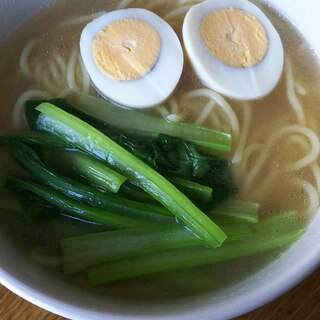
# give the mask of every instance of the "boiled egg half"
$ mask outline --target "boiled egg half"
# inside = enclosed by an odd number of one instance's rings
[[[183,51],[179,40],[176,34],[169,24],[152,12],[144,9],[130,8],[107,13],[94,20],[86,26],[82,32],[80,40],[80,50],[82,59],[86,69],[94,85],[103,96],[121,105],[134,108],[144,108],[154,106],[161,103],[171,95],[180,79],[183,68]]]
[[[185,18],[183,26],[183,38],[186,50],[196,74],[203,83],[210,88],[224,95],[241,100],[253,100],[266,96],[275,88],[282,74],[284,62],[284,52],[282,42],[278,33],[268,18],[257,6],[246,0],[207,0],[191,8]]]

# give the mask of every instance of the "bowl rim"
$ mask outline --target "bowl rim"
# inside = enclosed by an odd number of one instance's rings
[[[320,266],[320,245],[305,253],[304,260],[299,260],[288,272],[274,278],[264,286],[250,292],[243,298],[235,300],[227,306],[221,306],[215,312],[216,320],[230,319],[253,310],[275,299],[290,289],[305,278],[318,267]],[[16,294],[28,301],[40,307],[58,315],[72,319],[82,320],[95,319],[102,319],[97,313],[75,305],[72,305],[45,293],[39,291],[16,277],[13,273],[0,266],[0,283]],[[320,3],[316,0],[304,0],[303,2],[296,0],[260,0],[268,4],[280,12],[291,21],[293,21],[296,26],[312,45],[316,53],[320,58],[320,42],[316,42],[317,36],[314,26],[310,21],[316,22],[318,17],[316,15],[320,8]],[[208,308],[200,310],[195,310],[187,315],[185,313],[169,315],[164,314],[160,315],[153,315],[151,319],[176,319],[196,319],[194,318],[212,319],[212,309]],[[309,234],[315,233],[316,225],[320,225],[320,216],[318,210],[305,235],[286,252],[282,255],[280,259],[284,259],[298,246],[303,249],[303,242]],[[104,314],[104,316],[108,315],[110,320],[119,320],[150,319],[150,314],[145,316],[141,315],[126,315]],[[5,258],[0,254],[0,261]]]

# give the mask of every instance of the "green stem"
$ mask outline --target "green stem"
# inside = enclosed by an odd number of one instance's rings
[[[161,133],[187,140],[195,141],[199,144],[204,145],[220,152],[229,152],[231,149],[232,139],[230,134],[225,133],[192,124],[181,122],[171,122],[164,119],[133,110],[118,107],[105,100],[99,99],[95,97],[83,94],[75,95],[75,101],[78,108],[83,112],[95,118],[121,129],[134,132],[145,135],[153,135]]]
[[[114,193],[117,193],[122,184],[125,182],[126,178],[122,175],[107,167],[106,164],[92,157],[87,155],[80,152],[72,151],[67,151],[62,154],[62,159],[65,163],[67,165],[77,172],[81,176],[85,177],[89,184],[95,186],[99,186],[105,189]]]
[[[246,223],[257,223],[259,219],[260,204],[241,200],[230,199],[225,201],[220,205],[211,210],[209,214],[213,219],[216,217],[224,217],[228,218],[237,219],[238,221],[242,221]]]
[[[118,195],[107,193],[103,193],[94,188],[62,176],[46,167],[42,162],[34,150],[22,143],[17,143],[12,146],[11,151],[15,160],[36,179],[40,182],[71,198],[80,202],[89,204],[93,206],[105,209],[112,212],[122,214],[153,223],[166,222],[172,215],[165,207],[141,203],[127,199]]]
[[[86,220],[95,223],[117,228],[122,228],[140,225],[146,222],[134,218],[110,212],[104,209],[92,207],[82,204],[67,197],[51,189],[28,180],[24,180],[15,178],[8,178],[7,182],[9,187],[16,189],[30,192],[37,196],[46,202],[52,205],[58,209],[71,215],[71,216]]]
[[[63,260],[64,272],[67,274],[72,274],[88,267],[109,261],[152,253],[180,248],[190,247],[203,244],[203,242],[190,231],[176,224],[171,223],[155,226],[142,227],[91,234],[65,239],[61,243],[63,255]],[[224,229],[228,237],[227,242],[241,241],[250,237],[252,233],[248,227],[243,226],[225,226]]]
[[[188,267],[192,267],[230,260],[260,253],[277,248],[290,245],[302,236],[303,231],[299,230],[277,237],[256,241],[253,238],[243,243],[227,244],[214,250],[201,246],[191,248],[181,249],[155,253],[131,258],[114,261],[93,267],[88,270],[88,279],[91,284],[99,284],[151,274],[169,271]]]
[[[121,187],[120,191],[118,192],[120,193],[127,198],[131,199],[138,202],[148,204],[153,204],[157,203],[157,201],[143,190],[129,183],[124,183]],[[165,215],[173,216],[171,212],[165,209]]]
[[[206,203],[210,202],[212,198],[212,194],[213,192],[212,188],[192,181],[176,177],[167,177],[167,179],[177,187],[177,188],[191,199],[194,200],[202,201]]]
[[[172,217],[172,213],[161,206],[141,203],[133,200],[129,200],[117,194],[103,193],[92,187],[83,184],[77,181],[67,178],[48,168],[40,159],[34,150],[22,143],[16,142],[11,148],[12,155],[17,162],[34,178],[40,182],[73,199],[82,202],[116,213],[124,214],[143,219],[148,221],[157,223],[161,221],[166,221],[162,217]]]
[[[24,142],[28,144],[45,146],[49,148],[54,148],[65,149],[70,147],[70,144],[55,135],[50,134],[42,132],[35,132],[19,132],[7,134],[0,134],[0,146],[8,145],[17,142]]]

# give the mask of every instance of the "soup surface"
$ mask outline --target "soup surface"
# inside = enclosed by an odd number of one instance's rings
[[[233,151],[225,156],[230,162],[238,190],[236,195],[238,199],[261,203],[260,216],[265,217],[289,210],[296,210],[302,227],[308,224],[319,205],[320,178],[319,155],[320,95],[316,84],[320,82],[320,66],[317,58],[305,40],[292,25],[276,12],[258,2],[253,2],[265,12],[280,34],[285,49],[285,66],[282,78],[274,91],[264,98],[254,101],[239,101],[227,98],[221,103],[216,100],[213,92],[199,81],[187,58],[182,77],[173,95],[163,105],[144,111],[162,117],[173,117],[233,134]],[[80,57],[79,48],[80,35],[85,25],[104,11],[110,11],[124,6],[145,8],[153,11],[170,23],[181,39],[182,20],[190,4],[198,1],[109,1],[59,0],[44,8],[22,26],[0,51],[0,87],[1,105],[0,132],[24,131],[27,127],[23,112],[23,103],[29,99],[46,99],[65,96],[72,101],[72,90],[98,95],[91,84]],[[280,252],[276,251],[239,260],[152,276],[89,289],[125,299],[160,299],[182,298],[188,295],[202,294],[235,283],[259,270],[273,260]],[[36,225],[25,225],[2,213],[0,227],[13,238],[19,248],[24,251],[27,257],[43,264],[42,258],[50,256],[48,270],[63,278],[57,255],[61,238],[100,230],[97,226],[87,226],[63,216],[50,218],[50,224],[40,219]],[[2,149],[0,160],[0,173],[11,174],[23,171],[14,165],[6,149]],[[87,284],[80,275],[65,279],[87,288]],[[2,197],[7,195],[3,190]]]

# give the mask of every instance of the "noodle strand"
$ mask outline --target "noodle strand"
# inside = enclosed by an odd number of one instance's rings
[[[264,144],[263,150],[260,154],[256,160],[253,168],[247,174],[244,184],[244,191],[247,192],[251,187],[253,182],[256,178],[263,167],[265,163],[270,156],[272,151],[272,148],[279,139],[288,134],[299,133],[304,135],[308,138],[311,145],[310,152],[306,156],[299,160],[285,167],[287,171],[293,171],[298,170],[310,164],[318,158],[320,150],[320,144],[319,139],[315,133],[311,130],[303,126],[297,125],[292,125],[283,128],[271,136],[269,140]]]
[[[250,128],[250,125],[252,117],[252,110],[251,106],[247,104],[243,105],[242,104],[243,116],[243,122],[237,146],[234,153],[232,160],[232,164],[234,165],[238,165],[240,164],[242,159],[245,146],[246,145],[249,132]]]
[[[25,114],[23,111],[23,107],[26,101],[32,98],[50,99],[52,97],[49,92],[43,90],[39,90],[35,89],[36,90],[29,90],[23,93],[18,99],[13,109],[13,124],[16,129],[21,129],[26,123]]]
[[[168,21],[174,19],[178,18],[176,17],[184,16],[187,12],[190,9],[191,5],[186,5],[188,6],[180,7],[179,7],[171,11],[164,16],[164,20]]]
[[[75,48],[72,52],[70,58],[68,62],[67,69],[67,83],[69,88],[74,91],[79,91],[79,89],[76,84],[75,77],[76,67],[78,59],[79,59],[78,50]]]
[[[102,12],[93,13],[88,15],[83,16],[69,19],[64,21],[60,23],[59,24],[58,26],[62,28],[64,27],[73,26],[80,24],[86,24],[97,18],[106,13],[107,12],[102,11]]]
[[[128,6],[132,4],[135,0],[123,0],[118,4],[117,8],[118,10],[121,9],[127,8]]]
[[[82,88],[83,92],[88,93],[89,93],[91,84],[90,83],[90,78],[88,73],[84,65],[83,61],[81,57],[79,57],[79,64],[81,69],[82,77],[81,81],[82,83]]]
[[[232,129],[232,133],[234,137],[235,140],[237,140],[239,136],[239,122],[237,117],[234,111],[227,101],[219,94],[212,90],[208,89],[196,89],[184,95],[183,95],[181,99],[184,100],[192,99],[200,97],[205,97],[210,99],[218,105],[223,111],[228,118],[229,121]]]
[[[37,43],[37,40],[32,40],[24,48],[20,57],[19,63],[22,74],[29,78],[32,77],[32,72],[30,71],[29,64],[29,58]]]
[[[318,193],[314,186],[309,182],[304,179],[298,178],[292,178],[291,181],[292,183],[297,185],[297,187],[302,188],[306,194],[307,194],[309,199],[309,203],[306,209],[304,210],[304,214],[310,217],[314,214],[319,206],[319,198]]]
[[[290,59],[286,56],[286,62],[285,66],[287,83],[286,82],[287,89],[288,99],[292,107],[296,114],[299,124],[304,125],[306,124],[306,120],[304,112],[302,106],[299,101],[296,95],[293,75],[292,66]]]
[[[209,116],[212,112],[215,106],[215,104],[211,99],[204,107],[200,114],[196,120],[195,122],[199,124],[202,124],[207,120]]]

